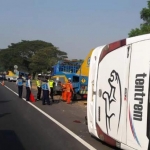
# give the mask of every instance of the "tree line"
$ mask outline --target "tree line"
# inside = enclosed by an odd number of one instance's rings
[[[57,63],[58,60],[63,60],[64,58],[68,58],[67,53],[63,51],[59,50],[59,48],[54,46],[52,43],[50,43],[43,41],[39,40],[29,41],[23,40],[20,42],[16,43],[12,43],[5,49],[0,49],[0,71],[14,70],[14,65],[17,65],[20,71],[24,71],[32,73],[35,75],[36,73],[49,71],[54,64]]]
[[[143,22],[140,26],[139,28],[132,29],[129,33],[129,35],[128,33],[129,37],[133,37],[136,36],[150,33],[150,0],[148,0],[147,3],[147,7],[143,8],[140,12],[140,17],[143,21]]]
[[[45,72],[49,70],[58,60],[63,60],[64,58],[68,58],[67,53],[63,51],[59,50],[59,48],[54,46],[52,43],[44,42],[46,41],[37,40],[31,41],[23,40],[20,42],[16,43],[12,43],[5,49],[0,49],[0,71],[14,70],[14,65],[18,65],[19,69],[20,70],[29,72],[34,74],[34,75],[39,72]],[[150,33],[150,0],[148,0],[147,3],[147,7],[143,8],[140,13],[140,17],[143,21],[139,28],[132,29],[129,33],[129,37],[133,37],[136,36]]]

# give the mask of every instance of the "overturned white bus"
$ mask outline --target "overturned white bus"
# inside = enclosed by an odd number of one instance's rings
[[[90,66],[88,88],[87,111],[88,129],[91,134],[103,141],[111,145],[127,150],[150,150],[149,144],[150,132],[150,109],[149,90],[150,58],[150,34],[129,38],[96,48],[93,52],[91,57]]]

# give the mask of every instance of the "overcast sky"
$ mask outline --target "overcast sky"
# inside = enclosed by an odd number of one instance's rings
[[[128,37],[129,31],[133,28],[139,27],[140,23],[142,23],[142,20],[140,20],[140,12],[142,8],[147,6],[147,0],[82,0],[0,0],[0,48],[5,48],[11,43],[16,43],[22,40],[41,40],[49,42],[53,44],[61,50],[67,52],[70,59],[71,58],[84,59],[90,50],[91,49],[104,44],[107,44],[114,41]]]

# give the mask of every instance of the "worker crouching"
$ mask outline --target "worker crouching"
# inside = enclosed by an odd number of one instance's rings
[[[50,104],[50,103],[49,97],[50,89],[47,79],[45,79],[44,81],[43,79],[42,86],[43,96],[42,100],[42,104],[45,105],[45,100],[49,106]]]
[[[74,93],[73,87],[71,81],[71,79],[68,79],[68,82],[66,84],[66,96],[67,104],[70,104],[71,103],[72,93]]]

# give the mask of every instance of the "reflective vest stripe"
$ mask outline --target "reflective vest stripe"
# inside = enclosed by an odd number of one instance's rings
[[[40,87],[40,81],[38,80],[36,81],[37,87]]]
[[[29,87],[28,80],[26,80],[26,87]]]
[[[23,85],[23,80],[19,78],[20,79],[16,79],[18,80],[18,85],[21,86]]]
[[[52,89],[53,87],[54,80],[53,82],[53,80],[49,80],[49,85]]]
[[[42,90],[48,90],[48,86],[47,83],[43,83],[42,86]]]

